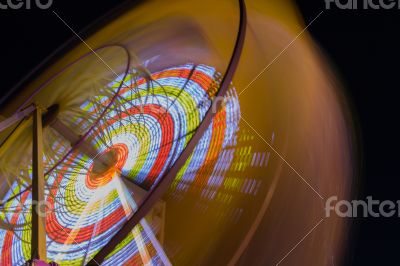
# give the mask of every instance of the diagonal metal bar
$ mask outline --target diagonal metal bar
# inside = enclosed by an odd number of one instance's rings
[[[0,122],[0,132],[6,129],[22,119],[30,115],[35,110],[35,106],[33,105],[31,105],[26,108],[16,113],[12,116],[7,119]]]

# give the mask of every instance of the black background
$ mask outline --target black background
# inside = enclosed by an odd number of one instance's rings
[[[359,135],[361,151],[359,194],[357,198],[364,199],[369,195],[375,199],[396,201],[400,199],[400,176],[398,172],[399,162],[399,101],[398,97],[400,70],[398,66],[400,61],[400,39],[399,35],[400,17],[400,10],[349,10],[331,9],[325,11],[308,29],[325,52],[344,83],[356,117],[356,124]],[[347,261],[347,265],[400,265],[399,247],[400,241],[400,218],[361,218],[354,220],[353,233],[353,242],[349,247]],[[299,0],[298,4],[307,24],[324,8],[324,1],[315,1],[315,5],[310,5],[310,1],[304,1]]]
[[[297,2],[306,24],[313,20],[321,11],[326,10],[308,29],[332,64],[344,85],[355,116],[355,123],[360,144],[359,193],[358,198],[363,199],[370,194],[374,199],[395,201],[400,199],[400,176],[397,169],[400,164],[399,147],[399,100],[398,96],[400,71],[398,64],[400,60],[400,10],[343,10],[335,9],[325,10],[325,1],[298,0]],[[1,99],[30,71],[74,35],[52,13],[53,9],[62,16],[72,28],[79,32],[95,20],[108,12],[119,4],[117,1],[71,0],[67,1],[55,0],[51,10],[0,10],[0,81]],[[352,221],[352,240],[349,244],[346,260],[348,265],[400,265],[400,218],[361,218]]]

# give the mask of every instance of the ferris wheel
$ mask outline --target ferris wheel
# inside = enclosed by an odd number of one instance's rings
[[[298,236],[290,230],[310,227],[310,221],[318,221],[322,196],[335,192],[344,197],[350,194],[352,153],[348,138],[352,130],[346,122],[346,108],[335,93],[336,86],[324,71],[325,63],[313,49],[310,39],[301,39],[284,58],[275,57],[295,36],[294,31],[301,27],[291,4],[266,4],[259,1],[222,1],[217,5],[207,0],[198,3],[194,1],[177,1],[160,9],[161,1],[149,1],[125,5],[114,18],[84,41],[75,31],[77,44],[53,64],[2,106],[0,124],[0,265],[23,265],[27,263],[52,262],[62,265],[188,265],[261,264],[280,263],[286,248],[282,241],[292,242]],[[314,239],[329,239],[331,247],[313,243],[295,260],[309,262],[313,253],[319,252],[315,262],[320,264],[331,258],[332,254],[340,255],[345,225],[341,220],[333,218],[323,224]],[[298,213],[303,206],[310,215],[302,216]],[[261,77],[266,66],[272,71]],[[68,22],[57,14],[63,25]],[[280,16],[278,10],[284,10],[286,16]]]

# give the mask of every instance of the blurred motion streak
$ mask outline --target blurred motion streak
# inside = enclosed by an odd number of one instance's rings
[[[102,265],[263,265],[340,265],[345,251],[349,226],[337,216],[325,218],[323,197],[351,198],[354,180],[354,140],[351,116],[341,88],[320,51],[309,35],[295,5],[290,0],[246,0],[247,12],[246,36],[238,67],[223,101],[223,108],[218,110],[188,159],[180,169],[167,191],[124,239],[106,257]],[[84,41],[97,53],[78,41],[74,47],[0,107],[0,123],[33,103],[45,108],[43,135],[45,175],[47,258],[62,265],[85,265],[97,255],[140,208],[185,150],[206,116],[218,94],[237,40],[239,17],[239,5],[237,0],[172,1],[151,0],[126,4],[124,9]],[[30,257],[31,243],[32,117],[27,117],[0,131],[0,265],[23,265]]]

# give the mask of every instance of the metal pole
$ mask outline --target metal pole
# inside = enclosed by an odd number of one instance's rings
[[[44,179],[43,156],[43,141],[42,112],[40,108],[36,106],[36,108],[33,112],[33,127],[32,172],[32,228],[31,251],[31,259],[39,259],[43,261],[47,261],[46,248],[45,214],[44,216],[45,211],[38,209],[45,204],[43,204],[45,199],[44,190],[45,183]]]

